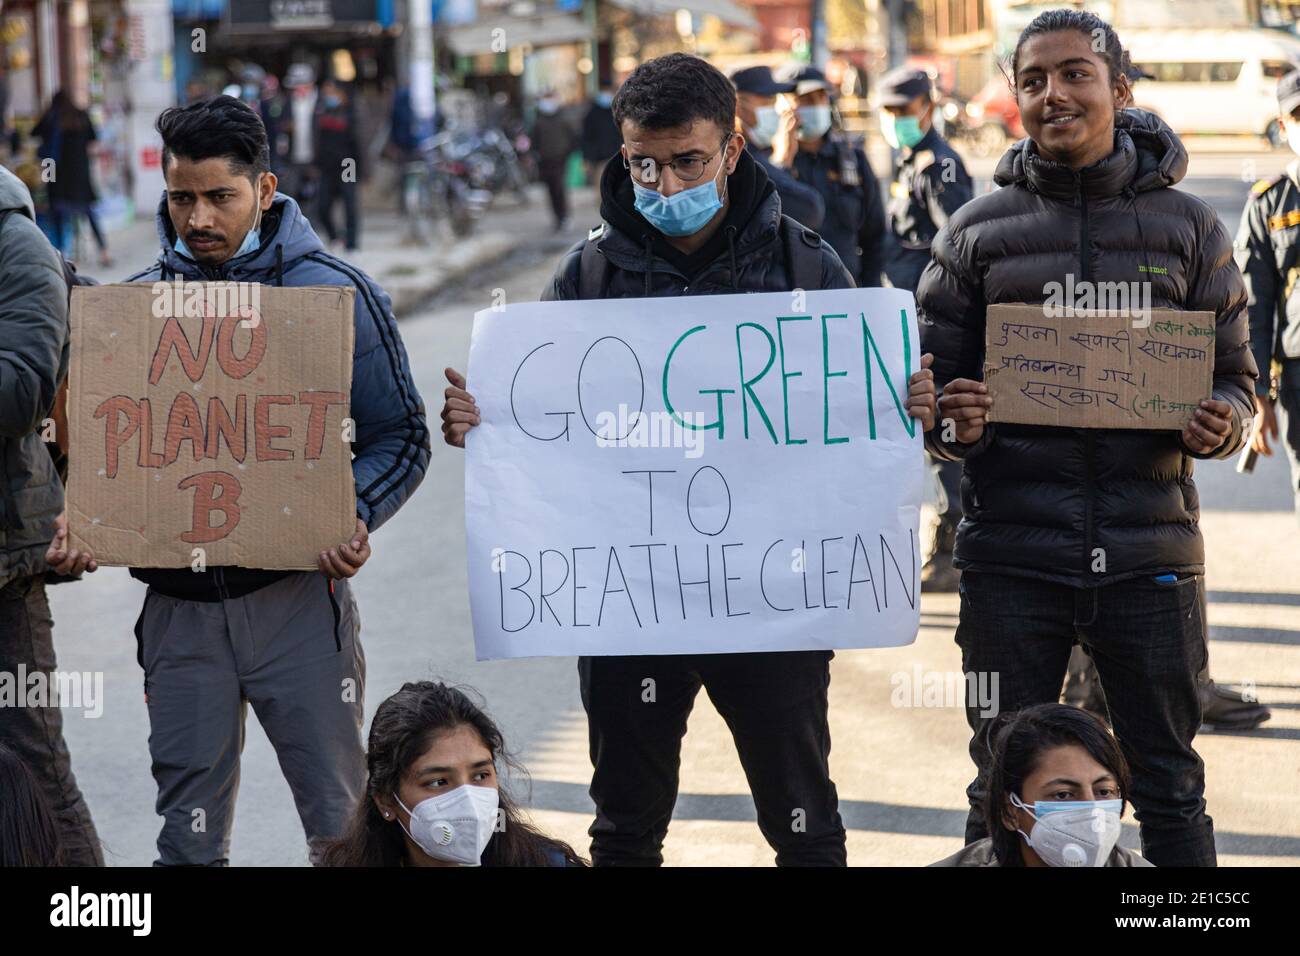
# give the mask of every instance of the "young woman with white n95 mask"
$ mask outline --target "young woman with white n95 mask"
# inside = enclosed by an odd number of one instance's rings
[[[346,833],[327,848],[322,862],[327,866],[586,866],[586,862],[566,843],[546,836],[525,820],[501,785],[497,766],[515,766],[506,753],[501,732],[486,712],[458,688],[428,681],[408,683],[379,706],[371,725],[367,756],[368,780],[366,793],[354,814]]]

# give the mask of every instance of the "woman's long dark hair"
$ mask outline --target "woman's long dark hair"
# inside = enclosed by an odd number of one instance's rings
[[[14,751],[0,741],[0,868],[19,866],[58,866],[64,864],[57,823],[31,771]]]
[[[1083,709],[1055,703],[1047,703],[1003,714],[990,730],[993,757],[984,808],[985,821],[999,864],[1005,867],[1023,865],[1021,846],[1023,838],[1017,830],[1007,828],[1003,819],[1011,793],[1030,805],[1023,792],[1024,780],[1034,771],[1043,752],[1059,746],[1081,746],[1114,776],[1121,794],[1129,794],[1131,779],[1129,767],[1116,740],[1099,718]]]
[[[436,738],[464,726],[472,728],[489,751],[498,770],[505,766],[522,775],[523,770],[506,751],[500,730],[486,712],[461,689],[434,682],[410,682],[380,704],[371,724],[368,749],[368,787],[344,835],[326,847],[321,861],[327,866],[401,866],[407,853],[404,832],[398,823],[383,818],[373,798],[396,793],[405,774]],[[568,844],[546,836],[522,819],[517,808],[504,788],[499,791],[499,805],[505,825],[494,833],[481,859],[484,864],[496,866],[549,866],[561,855],[568,864],[587,864]]]

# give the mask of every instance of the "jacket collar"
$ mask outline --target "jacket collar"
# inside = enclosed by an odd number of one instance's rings
[[[203,266],[174,249],[176,236],[167,208],[166,194],[162,195],[156,216],[156,227],[161,246],[159,259],[164,271],[192,279],[246,280],[264,282],[280,276],[285,264],[325,248],[293,198],[277,192],[269,209],[263,214],[260,229],[260,245],[258,249],[215,266]]]
[[[1107,157],[1083,169],[1075,170],[1042,157],[1033,141],[1027,138],[1014,144],[998,163],[994,179],[1000,186],[1019,184],[1054,199],[1071,201],[1078,195],[1100,198],[1130,191],[1136,193],[1172,186],[1184,177],[1187,167],[1187,153],[1180,140],[1162,120],[1147,111],[1132,109],[1117,113],[1113,150]]]

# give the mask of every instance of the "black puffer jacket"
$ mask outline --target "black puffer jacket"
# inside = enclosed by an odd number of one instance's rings
[[[1009,573],[1089,587],[1141,575],[1205,570],[1197,494],[1192,478],[1192,457],[1228,457],[1242,446],[1256,371],[1250,352],[1244,283],[1232,257],[1232,242],[1212,209],[1196,197],[1170,188],[1187,170],[1187,153],[1171,130],[1152,114],[1130,109],[1117,117],[1114,152],[1079,172],[1043,159],[1029,139],[1015,144],[1000,161],[994,178],[1003,188],[964,205],[937,236],[916,296],[923,351],[933,352],[938,387],[955,378],[982,379],[986,304],[1045,301],[1045,285],[1073,273],[1076,283],[1151,281],[1151,307],[1212,311],[1217,315],[1213,395],[1231,404],[1235,419],[1228,441],[1209,456],[1191,455],[1175,431],[1076,429],[995,423],[986,427],[980,441],[964,445],[943,442],[940,427],[927,434],[927,444],[939,457],[966,459],[962,488],[963,517],[957,536],[955,563],[958,568]]]
[[[635,210],[631,178],[617,155],[606,166],[601,178],[601,213],[604,223],[597,236],[576,243],[561,260],[542,301],[578,299],[581,251],[588,241],[594,242],[609,265],[605,298],[648,297],[755,292],[788,291],[794,286],[785,268],[785,253],[780,234],[781,200],[761,167],[743,150],[736,169],[727,180],[731,206],[720,230],[695,258],[703,264],[692,277],[682,267],[682,256],[668,247],[665,239]],[[855,283],[832,247],[824,240],[820,241],[822,289],[852,288]]]

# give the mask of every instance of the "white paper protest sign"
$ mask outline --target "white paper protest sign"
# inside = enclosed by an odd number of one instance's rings
[[[912,294],[891,288],[788,293],[510,304],[475,315],[467,379],[482,415],[466,442],[466,520],[471,607],[478,659],[536,656],[714,653],[898,646],[914,641],[919,622],[919,517],[924,471],[922,427],[905,410],[909,375],[919,368],[919,347]]]

